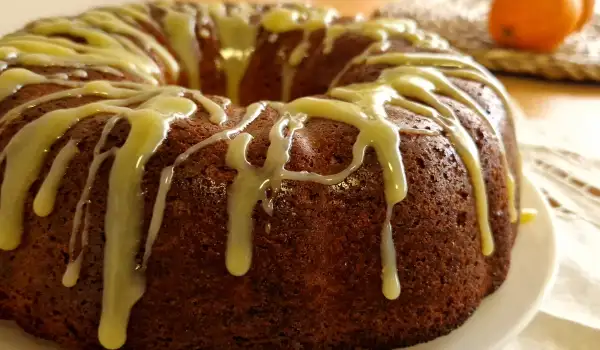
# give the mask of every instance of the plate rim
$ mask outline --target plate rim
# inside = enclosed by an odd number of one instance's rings
[[[516,324],[502,339],[492,346],[492,349],[498,349],[505,345],[509,341],[519,335],[532,322],[536,315],[540,312],[541,306],[545,299],[549,296],[556,281],[559,269],[559,250],[557,242],[556,227],[556,219],[551,207],[547,199],[539,188],[532,181],[527,171],[523,171],[522,184],[528,186],[535,196],[537,196],[541,204],[541,208],[535,208],[538,212],[537,216],[539,217],[542,209],[544,215],[549,222],[549,232],[546,233],[549,246],[549,251],[551,258],[550,265],[548,270],[549,272],[546,276],[544,286],[540,291],[536,300],[532,303],[532,307],[525,312],[522,317],[522,321]]]
[[[559,258],[556,231],[556,219],[546,198],[530,178],[527,171],[523,171],[521,186],[521,202],[525,197],[530,199],[525,202],[534,202],[525,207],[533,207],[539,212],[533,224],[537,222],[544,226],[545,255],[547,256],[544,272],[538,288],[522,313],[514,316],[512,325],[500,330],[505,333],[495,339],[491,339],[487,342],[483,340],[476,344],[465,344],[460,339],[472,332],[460,333],[455,332],[465,327],[472,328],[471,323],[478,321],[475,317],[491,311],[482,309],[492,303],[502,302],[502,300],[493,300],[504,291],[512,290],[514,286],[507,290],[507,281],[511,281],[511,272],[518,266],[511,262],[509,274],[499,289],[484,298],[481,303],[463,324],[446,335],[432,340],[428,342],[419,344],[406,348],[400,348],[395,350],[433,350],[450,348],[451,349],[471,349],[473,345],[477,345],[477,350],[499,350],[511,340],[517,337],[533,320],[539,311],[543,302],[549,295],[555,283],[559,267]],[[519,228],[511,253],[514,249],[518,244],[520,235],[524,233]],[[512,278],[518,279],[518,275]],[[484,316],[484,320],[489,319]]]

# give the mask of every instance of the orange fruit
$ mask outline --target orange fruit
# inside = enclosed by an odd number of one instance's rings
[[[583,6],[582,13],[579,20],[576,25],[575,30],[576,31],[580,31],[592,18],[594,14],[595,6],[595,0],[582,0]]]
[[[519,49],[543,52],[550,52],[555,50],[564,40],[570,34],[575,30],[583,13],[583,0],[493,0],[489,16],[488,29],[493,39],[500,45]]]

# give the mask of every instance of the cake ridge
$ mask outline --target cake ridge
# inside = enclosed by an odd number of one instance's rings
[[[334,12],[304,6],[274,7],[262,12],[249,5],[236,6],[160,2],[94,10],[73,19],[60,18],[41,21],[0,40],[0,60],[7,63],[0,77],[8,86],[0,96],[4,100],[28,85],[59,84],[63,90],[28,101],[5,113],[0,120],[0,133],[26,110],[44,103],[78,96],[98,96],[100,100],[75,107],[54,110],[27,124],[14,135],[0,154],[0,164],[5,164],[0,201],[0,250],[15,250],[21,241],[23,213],[27,195],[39,175],[48,149],[79,121],[105,113],[114,115],[107,123],[95,148],[85,187],[78,203],[69,246],[70,259],[63,277],[63,284],[71,288],[77,284],[87,242],[85,223],[89,192],[99,167],[109,157],[112,161],[105,221],[104,286],[99,332],[100,343],[106,348],[117,349],[126,343],[128,322],[131,310],[145,292],[144,274],[162,223],[166,199],[177,167],[196,151],[214,143],[224,141],[228,143],[226,165],[237,173],[228,190],[228,232],[224,262],[229,272],[236,276],[245,275],[251,267],[254,207],[260,202],[268,215],[273,215],[272,199],[276,196],[283,181],[302,181],[329,184],[338,184],[363,165],[366,150],[373,149],[382,168],[386,213],[381,232],[382,292],[388,300],[399,299],[401,289],[393,237],[394,206],[404,200],[410,185],[407,181],[400,148],[402,131],[430,136],[441,133],[425,129],[403,129],[389,119],[386,107],[398,107],[435,122],[450,141],[466,167],[473,187],[483,255],[489,256],[494,252],[494,240],[489,223],[487,192],[478,147],[453,110],[444,104],[439,96],[449,97],[470,109],[483,120],[496,139],[502,159],[511,223],[517,219],[514,176],[509,166],[502,136],[488,117],[485,109],[448,78],[456,77],[478,82],[494,90],[510,112],[509,101],[505,91],[490,74],[470,59],[456,53],[422,52],[389,52],[392,39],[400,37],[420,49],[449,50],[447,42],[437,36],[420,31],[413,22],[405,20],[373,19],[345,24],[333,23],[337,18]],[[142,216],[143,204],[141,185],[145,165],[166,139],[173,122],[194,117],[200,108],[208,112],[210,124],[221,125],[227,122],[227,99],[220,104],[200,91],[164,85],[170,81],[180,82],[184,73],[191,89],[202,87],[200,64],[203,56],[198,42],[200,17],[209,15],[214,22],[216,34],[221,45],[221,64],[227,78],[228,97],[236,104],[249,61],[256,50],[256,38],[260,30],[276,34],[302,30],[302,37],[285,60],[281,96],[288,100],[295,74],[306,57],[313,31],[323,29],[325,33],[322,43],[324,54],[332,51],[338,38],[350,34],[362,35],[373,41],[363,53],[351,59],[333,80],[325,96],[300,97],[286,103],[264,101],[249,105],[240,123],[210,136],[178,155],[174,163],[162,170],[141,264],[136,260],[143,240]],[[285,169],[294,137],[313,117],[350,124],[359,130],[351,164],[340,173],[327,175]],[[271,128],[265,163],[262,167],[253,166],[246,158],[252,136],[243,129],[260,117],[267,107],[278,111],[279,117]],[[27,68],[47,66],[63,67],[74,71],[90,69],[127,77],[123,82],[70,80],[68,73],[46,77]],[[348,85],[338,85],[347,72],[356,65],[385,66],[374,81],[357,81]],[[107,136],[120,119],[126,120],[131,128],[124,145],[101,152]],[[159,41],[136,26],[135,21],[144,21],[162,31],[176,55],[172,55]],[[39,216],[49,216],[54,206],[53,199],[40,189],[33,211]],[[59,170],[51,185],[55,189],[67,172],[68,161],[59,155],[53,161]],[[78,140],[70,139],[64,151],[75,154]],[[152,13],[153,6],[166,12],[161,23]],[[69,36],[85,38],[85,43],[74,42]],[[245,29],[239,39],[232,28]],[[141,41],[143,48],[138,47],[127,35]],[[81,245],[79,255],[74,256],[77,240]],[[144,50],[157,51],[157,59]]]

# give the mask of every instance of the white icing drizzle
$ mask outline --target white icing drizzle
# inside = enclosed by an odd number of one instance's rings
[[[362,53],[355,57],[350,60],[334,78],[330,83],[329,90],[334,88],[339,85],[339,81],[347,72],[350,68],[356,64],[360,64],[364,62],[373,52],[381,51],[385,51],[390,48],[390,43],[387,41],[379,41],[373,43],[366,48]]]
[[[94,161],[91,165],[85,187],[86,195],[81,198],[77,205],[77,210],[69,244],[69,251],[71,259],[74,255],[78,233],[81,229],[81,250],[75,259],[68,262],[62,281],[63,285],[68,288],[75,286],[79,278],[84,256],[84,252],[88,244],[89,238],[89,234],[88,230],[89,222],[88,218],[89,194],[92,186],[87,184],[89,182],[93,182],[98,171],[103,162],[110,157],[114,156],[116,149],[112,149],[95,157]],[[81,228],[83,218],[83,228]]]
[[[294,114],[284,113],[273,127],[269,135],[270,143],[263,167],[257,168],[248,162],[246,158],[247,148],[252,138],[250,134],[244,132],[231,141],[226,158],[227,165],[239,172],[229,189],[228,208],[229,218],[226,257],[226,265],[229,272],[237,277],[243,275],[249,270],[252,257],[252,213],[257,201],[262,200],[265,204],[264,208],[268,214],[272,216],[273,208],[272,200],[282,184],[283,168],[289,159],[289,151],[294,132],[302,127],[307,115],[300,113]],[[268,188],[272,191],[272,195],[268,198],[267,193]],[[287,129],[287,135],[283,134]]]
[[[275,34],[290,31],[299,30],[303,30],[303,37],[299,44],[293,49],[288,58],[283,64],[282,73],[282,90],[281,97],[282,101],[290,101],[290,96],[291,88],[296,71],[296,67],[300,64],[305,57],[310,47],[310,38],[312,33],[317,30],[328,26],[338,15],[337,11],[333,9],[306,9],[300,12],[285,8],[276,8],[268,13],[262,18],[261,25],[267,30]]]
[[[179,74],[179,66],[175,58],[161,44],[157,42],[155,38],[143,31],[132,23],[128,23],[117,15],[131,16],[133,14],[134,19],[148,25],[151,23],[149,13],[139,12],[126,6],[124,7],[89,11],[81,16],[82,19],[91,24],[111,33],[129,36],[135,38],[139,43],[143,44],[146,51],[151,51],[157,54],[165,65],[168,74],[176,79]]]
[[[77,141],[73,140],[69,140],[65,146],[60,150],[53,162],[49,172],[39,189],[33,203],[33,208],[36,215],[43,217],[48,216],[53,211],[57,193],[59,189],[61,181],[65,173],[70,162],[78,152]]]
[[[427,104],[435,104],[435,109],[424,106],[420,106],[408,100],[402,98],[398,98],[392,101],[393,104],[405,108],[410,108],[413,110],[418,110],[420,114],[428,117],[444,128],[450,140],[463,161],[471,177],[471,182],[474,189],[479,226],[482,239],[482,251],[484,255],[490,255],[494,249],[494,242],[489,224],[487,195],[481,169],[477,148],[474,142],[467,132],[462,126],[452,110],[441,103],[429,89],[430,87],[427,81],[422,81],[417,80],[410,82],[401,82],[410,86],[409,84],[422,85],[420,89],[415,89],[415,92],[405,96],[419,100]]]
[[[105,223],[104,286],[99,334],[101,345],[115,350],[125,343],[130,311],[145,291],[144,274],[163,221],[169,191],[177,168],[193,154],[220,141],[229,142],[225,163],[238,172],[228,191],[228,230],[225,263],[230,273],[240,277],[252,267],[252,213],[259,200],[267,215],[273,215],[275,199],[284,180],[313,182],[328,185],[341,183],[364,163],[366,149],[373,148],[382,167],[386,210],[381,232],[382,293],[388,300],[398,299],[401,290],[394,239],[394,207],[406,197],[408,189],[399,147],[401,132],[435,137],[440,131],[401,128],[388,119],[386,105],[395,105],[436,122],[457,151],[469,174],[474,193],[483,254],[490,255],[495,247],[489,224],[487,197],[477,146],[455,114],[438,96],[448,96],[477,113],[498,139],[506,173],[510,218],[516,221],[515,180],[509,168],[501,136],[483,108],[447,78],[454,77],[482,83],[494,90],[508,108],[510,103],[505,91],[483,68],[468,58],[452,54],[426,53],[386,53],[394,37],[402,38],[419,47],[448,50],[447,41],[421,30],[410,20],[377,19],[346,24],[330,24],[338,13],[328,9],[315,9],[302,5],[274,7],[261,15],[249,5],[193,4],[159,2],[153,5],[136,4],[92,10],[76,18],[55,18],[38,21],[25,30],[0,38],[0,101],[18,92],[23,86],[47,83],[60,84],[65,89],[26,102],[5,113],[0,120],[0,132],[28,109],[45,103],[73,97],[94,96],[100,100],[72,108],[58,109],[43,115],[21,128],[0,153],[0,164],[4,163],[5,171],[0,194],[0,250],[14,250],[21,240],[24,204],[32,184],[37,180],[49,149],[77,122],[103,114],[111,114],[95,147],[85,184],[77,205],[69,245],[70,260],[63,277],[63,285],[73,287],[79,278],[88,240],[88,213],[92,187],[103,162],[110,157],[115,157],[109,176],[108,201]],[[288,103],[262,102],[250,105],[239,124],[210,136],[181,153],[172,165],[163,169],[145,244],[143,260],[139,266],[136,259],[142,240],[142,213],[144,202],[141,186],[145,165],[165,139],[174,120],[193,116],[201,105],[208,113],[210,122],[219,126],[227,121],[227,101],[220,104],[198,92],[176,87],[157,87],[151,86],[179,80],[182,65],[187,73],[189,86],[199,89],[201,54],[196,32],[197,23],[206,24],[212,20],[220,43],[221,64],[227,76],[227,93],[234,103],[239,101],[240,85],[255,47],[259,26],[274,36],[294,30],[303,30],[303,37],[286,58],[282,74],[282,98],[288,101],[296,69],[310,48],[311,33],[324,27],[323,54],[331,53],[338,38],[350,32],[369,37],[374,41],[366,50],[350,61],[334,79],[327,94],[331,98],[304,97]],[[359,130],[349,167],[336,174],[326,175],[285,169],[295,134],[313,116],[352,125]],[[51,214],[60,184],[77,149],[77,141],[71,139],[58,153],[34,201],[34,212],[42,216]],[[264,165],[256,168],[245,157],[252,137],[243,130],[263,113],[267,105],[279,111],[279,117],[269,134],[270,143]],[[352,65],[389,65],[375,82],[336,86]],[[128,121],[131,127],[124,146],[104,151],[108,135],[120,119]],[[85,79],[92,70],[123,78],[125,73],[147,83],[97,81],[86,83],[68,81],[73,77]],[[151,35],[145,32],[140,23],[164,34],[181,63]],[[27,67],[60,67],[66,70],[47,77],[22,68],[6,69],[12,65]],[[153,18],[150,5],[164,10],[164,17],[159,20]],[[199,30],[200,37],[210,37],[211,31]],[[75,42],[68,37],[84,38],[84,43]],[[149,52],[154,53],[162,63],[155,62]],[[266,223],[265,232],[271,233],[271,223]]]
[[[510,98],[507,91],[505,89],[496,79],[490,79],[489,75],[482,71],[483,69],[477,71],[461,69],[440,69],[447,77],[455,77],[482,83],[494,91],[506,108],[507,118],[512,119],[513,117],[513,109]],[[507,188],[508,194],[509,214],[512,222],[516,222],[518,216],[516,208],[516,186],[515,177],[510,171],[510,167],[507,161],[506,155],[504,154],[503,159],[503,165],[507,174]],[[494,132],[496,136],[500,141],[499,144],[504,153],[506,152],[499,132],[493,124],[489,122],[489,125]]]
[[[395,67],[396,71],[402,70],[422,73],[427,75],[428,79],[434,83],[439,92],[448,96],[463,104],[477,113],[492,132],[498,143],[502,158],[503,168],[505,173],[507,192],[509,203],[509,216],[511,221],[515,222],[517,218],[515,199],[516,186],[514,177],[509,166],[501,134],[489,119],[486,111],[466,93],[455,86],[450,80],[445,77],[443,72],[432,68],[424,69],[417,66],[428,65],[435,67],[444,66],[452,66],[460,68],[470,68],[470,70],[451,70],[445,70],[447,75],[465,78],[483,83],[497,93],[510,113],[511,108],[507,94],[497,81],[487,73],[484,68],[467,57],[441,55],[439,59],[426,55],[420,60],[412,53],[405,54],[389,53],[367,58],[367,64],[383,63],[395,65],[416,65],[411,67]]]
[[[20,36],[7,36],[0,40],[0,44],[3,48],[4,53],[0,52],[0,58],[9,58],[12,63],[28,66],[61,66],[77,68],[84,68],[89,65],[101,67],[105,66],[113,67],[137,77],[156,86],[161,73],[156,63],[146,56],[136,55],[130,52],[115,40],[121,48],[117,48],[113,45],[107,46],[95,46],[76,43],[64,38],[49,38],[42,35],[24,34]]]
[[[404,199],[407,193],[407,185],[399,147],[400,145],[399,128],[387,119],[387,114],[384,108],[384,103],[397,95],[395,91],[387,86],[383,85],[356,91],[339,87],[331,91],[331,96],[352,102],[321,100],[310,98],[304,98],[293,101],[288,105],[288,110],[324,117],[332,120],[344,122],[357,127],[360,131],[353,149],[353,161],[346,170],[329,178],[338,183],[344,180],[340,175],[348,175],[361,165],[367,147],[372,147],[376,152],[379,162],[382,166],[386,200],[389,214],[395,205]],[[387,299],[396,299],[400,293],[400,287],[395,259],[391,259],[388,253],[382,259],[383,283],[382,290]],[[382,253],[393,251],[395,257],[395,248],[390,243],[387,231],[391,224],[387,221],[383,224],[382,233]],[[327,177],[322,177],[314,174],[306,179],[326,181]],[[300,173],[295,177],[301,179],[305,174]]]
[[[231,102],[228,100],[224,102],[226,103],[222,106],[218,104],[209,98],[196,91],[188,91],[194,100],[203,106],[204,109],[206,109],[210,116],[209,121],[214,124],[221,125],[227,121],[227,115],[225,111],[226,106]]]
[[[85,249],[88,243],[88,230],[87,219],[89,214],[90,195],[97,173],[104,161],[116,153],[116,148],[111,149],[102,153],[101,152],[105,145],[109,134],[121,117],[115,116],[108,120],[97,143],[94,148],[92,161],[88,170],[88,174],[79,200],[76,206],[71,234],[69,244],[69,252],[70,260],[67,266],[62,282],[66,287],[72,287],[76,284],[79,277]],[[81,231],[80,243],[81,247],[80,252],[74,260],[72,260],[75,254],[77,238]],[[81,226],[83,220],[83,229]]]
[[[10,69],[0,74],[0,101],[4,100],[5,98],[14,94],[21,88],[26,85],[44,82],[46,78],[42,76],[25,69]]]
[[[73,86],[79,86],[73,89],[65,90],[43,96],[39,98],[29,101],[6,112],[0,119],[0,126],[7,124],[17,118],[27,109],[52,101],[64,98],[86,96],[96,96],[100,97],[109,95],[113,98],[119,99],[135,96],[138,92],[131,89],[123,89],[104,81],[93,81],[83,85],[71,84]]]
[[[151,18],[150,12],[148,4],[140,3],[135,3],[131,4],[127,4],[114,7],[108,7],[103,10],[105,10],[116,14],[128,21],[130,24],[134,24],[137,22],[142,23],[145,25],[153,27],[156,31],[160,31],[158,24],[154,22]]]
[[[104,260],[104,287],[101,319],[99,329],[99,340],[107,349],[117,349],[124,345],[126,338],[126,331],[131,309],[143,294],[145,289],[145,283],[143,275],[137,268],[135,257],[139,249],[141,233],[143,198],[141,194],[141,185],[145,164],[167,135],[170,123],[179,118],[188,118],[196,112],[197,106],[191,101],[182,97],[182,90],[174,89],[148,100],[136,109],[124,114],[132,127],[126,142],[116,153],[109,179],[109,189],[105,228],[106,238]]]
[[[81,120],[102,112],[113,113],[121,112],[120,106],[128,105],[138,101],[142,101],[148,98],[148,94],[141,94],[132,99],[116,100],[91,103],[75,108],[56,110],[46,114],[26,125],[11,139],[0,155],[0,161],[6,161],[6,168],[0,196],[0,249],[10,250],[16,248],[20,242],[21,238],[23,211],[24,204],[29,188],[38,177],[47,151],[55,141],[59,138],[72,126]],[[110,85],[106,85],[109,89],[113,89]],[[89,83],[85,88],[95,83]],[[69,94],[58,95],[64,97]],[[28,159],[27,163],[21,160]],[[4,117],[9,117],[9,112]],[[101,86],[97,82],[95,86]]]
[[[196,23],[197,13],[190,7],[185,7],[188,11],[181,12],[175,10],[171,3],[167,6],[160,6],[166,13],[163,20],[166,33],[172,47],[179,57],[187,73],[188,79],[188,87],[195,89],[201,89],[200,64],[201,56],[199,44],[196,35]]]
[[[161,173],[161,179],[159,184],[159,188],[153,209],[153,213],[147,237],[143,261],[143,268],[145,269],[151,254],[153,245],[157,237],[161,227],[166,205],[166,197],[171,186],[175,170],[175,168],[187,160],[192,155],[204,148],[214,144],[220,141],[230,140],[232,136],[241,132],[264,111],[266,104],[261,102],[250,105],[240,123],[233,128],[222,131],[196,144],[178,156],[173,165],[163,169]],[[214,124],[219,124],[223,123],[222,121],[216,122],[211,120]]]
[[[417,27],[414,21],[407,19],[390,19],[380,18],[367,21],[360,21],[349,24],[335,24],[328,27],[326,33],[323,45],[323,53],[328,54],[332,52],[335,41],[341,36],[349,32],[353,32],[368,36],[377,42],[386,42],[395,37],[400,37],[409,41],[414,46],[433,48],[444,50],[450,49],[447,41],[436,35],[431,33],[426,33]]]
[[[240,83],[244,75],[251,56],[254,51],[257,32],[257,26],[250,23],[250,17],[253,11],[250,5],[245,3],[238,3],[228,14],[224,4],[220,3],[208,4],[208,9],[214,21],[216,30],[221,47],[220,52],[223,67],[227,76],[227,96],[235,103],[239,103],[239,89]]]
[[[520,217],[520,224],[526,224],[531,222],[535,220],[538,214],[538,211],[534,208],[525,208],[521,210]]]
[[[382,292],[387,299],[393,300],[399,297],[401,290],[400,282],[397,271],[396,252],[393,239],[393,231],[391,223],[393,212],[393,206],[388,206],[385,219],[382,230],[380,247],[381,251],[382,269],[382,281],[383,279]]]
[[[35,66],[48,67],[59,66],[63,68],[70,68],[74,71],[85,69],[87,71],[96,71],[117,77],[123,77],[124,75],[122,71],[102,64],[108,61],[100,59],[94,62],[94,56],[86,56],[85,60],[89,63],[81,62],[77,62],[70,57],[67,57],[71,52],[67,50],[61,50],[57,45],[49,44],[44,44],[40,37],[32,35],[23,35],[22,39],[37,40],[42,44],[34,42],[25,43],[21,40],[15,42],[22,48],[11,47],[15,40],[10,41],[10,37],[6,37],[0,40],[0,59],[6,60],[3,70],[12,65]],[[122,70],[129,72],[127,67]],[[9,45],[3,47],[2,45]]]

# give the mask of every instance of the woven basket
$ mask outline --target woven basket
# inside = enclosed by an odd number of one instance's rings
[[[381,16],[399,16],[414,19],[424,29],[434,31],[447,38],[455,47],[472,56],[478,61],[492,71],[534,76],[554,80],[592,81],[600,82],[600,17],[597,13],[582,32],[572,34],[556,52],[550,54],[529,52],[509,49],[496,46],[491,39],[487,31],[487,20],[490,4],[489,0],[423,0],[418,2],[404,1],[391,3],[378,11]]]

